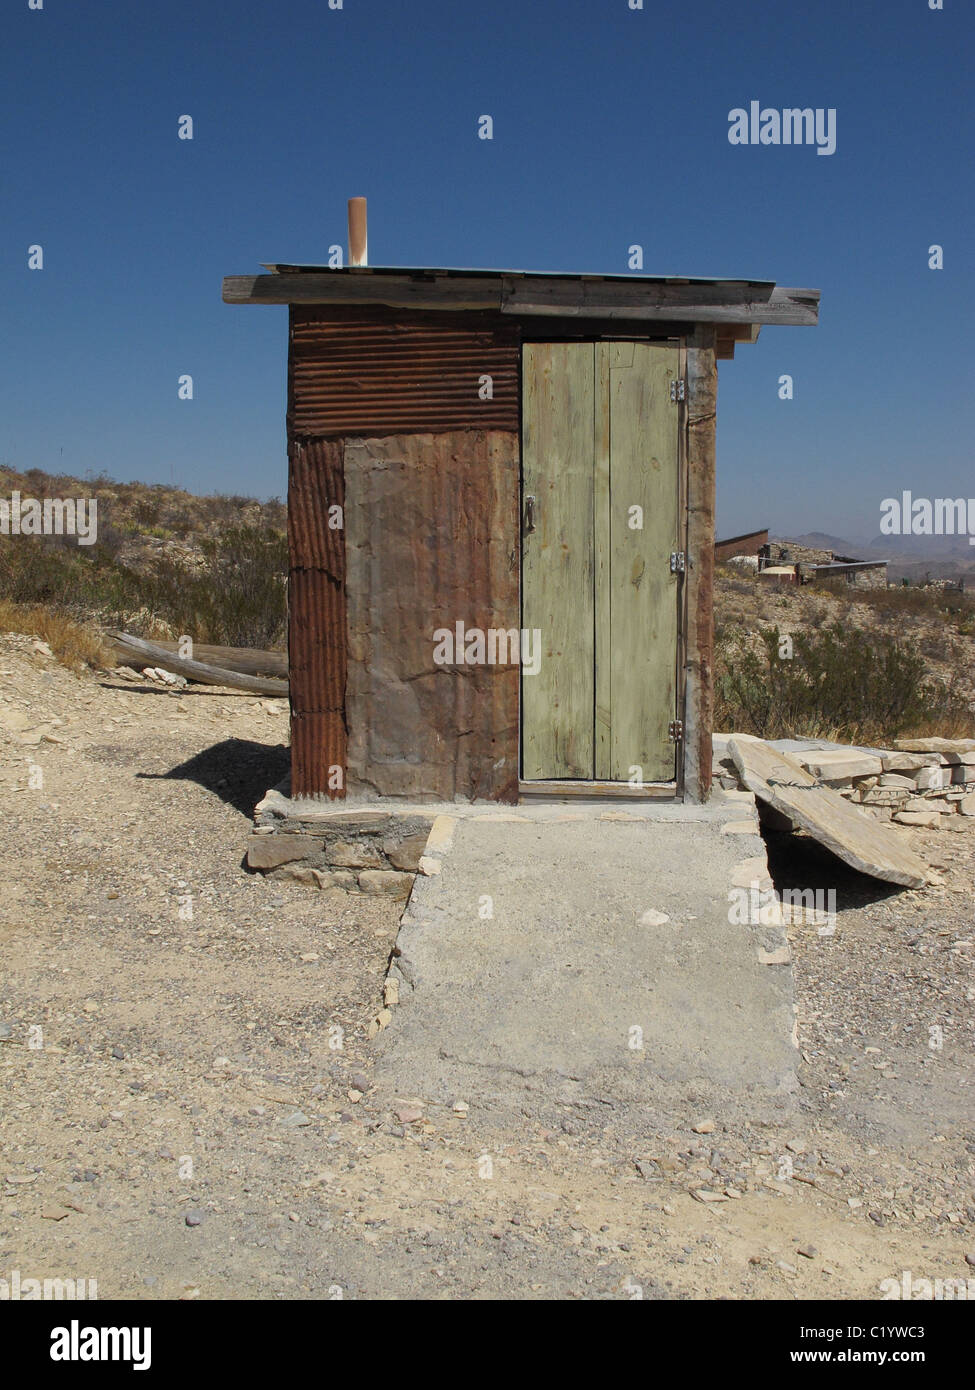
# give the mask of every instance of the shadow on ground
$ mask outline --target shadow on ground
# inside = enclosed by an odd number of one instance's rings
[[[777,894],[790,890],[836,891],[836,910],[859,908],[895,897],[904,890],[901,886],[871,877],[855,870],[814,839],[803,834],[784,832],[763,826],[762,834],[765,841],[770,874]]]
[[[289,748],[285,745],[267,745],[248,740],[227,739],[208,748],[163,774],[139,773],[138,778],[145,780],[185,780],[194,782],[233,807],[250,820],[257,802],[289,772]]]

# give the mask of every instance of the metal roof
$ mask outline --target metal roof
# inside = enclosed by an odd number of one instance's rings
[[[517,269],[485,268],[383,266],[349,266],[334,268],[322,264],[261,263],[264,269],[274,274],[344,274],[354,276],[383,275],[403,276],[512,278],[631,283],[714,285],[742,285],[771,289],[775,288],[775,281],[731,278],[666,276],[550,271],[528,271]]]

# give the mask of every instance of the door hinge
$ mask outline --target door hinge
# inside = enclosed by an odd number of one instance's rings
[[[685,379],[677,379],[670,382],[670,398],[672,402],[679,402],[685,400]]]
[[[683,720],[675,719],[670,722],[668,728],[669,739],[674,742],[679,742],[683,740]]]
[[[683,574],[685,571],[685,552],[681,551],[675,551],[670,553],[670,572],[673,574]]]

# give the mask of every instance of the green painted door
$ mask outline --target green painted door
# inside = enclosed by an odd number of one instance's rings
[[[522,777],[527,780],[669,781],[675,778],[677,753],[668,728],[676,713],[679,579],[670,570],[670,553],[679,550],[678,408],[670,398],[670,382],[679,376],[677,347],[631,342],[527,344],[523,350],[523,456],[522,627],[540,632],[540,665],[535,675],[522,665]]]

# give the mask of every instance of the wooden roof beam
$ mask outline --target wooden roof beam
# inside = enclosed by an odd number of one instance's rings
[[[750,333],[763,324],[788,325],[816,325],[820,291],[763,286],[734,280],[709,283],[642,281],[636,277],[613,280],[519,276],[411,275],[317,272],[225,277],[222,296],[227,303],[293,304],[370,304],[421,310],[492,310],[518,317],[600,318],[609,320],[706,322],[747,327]]]

